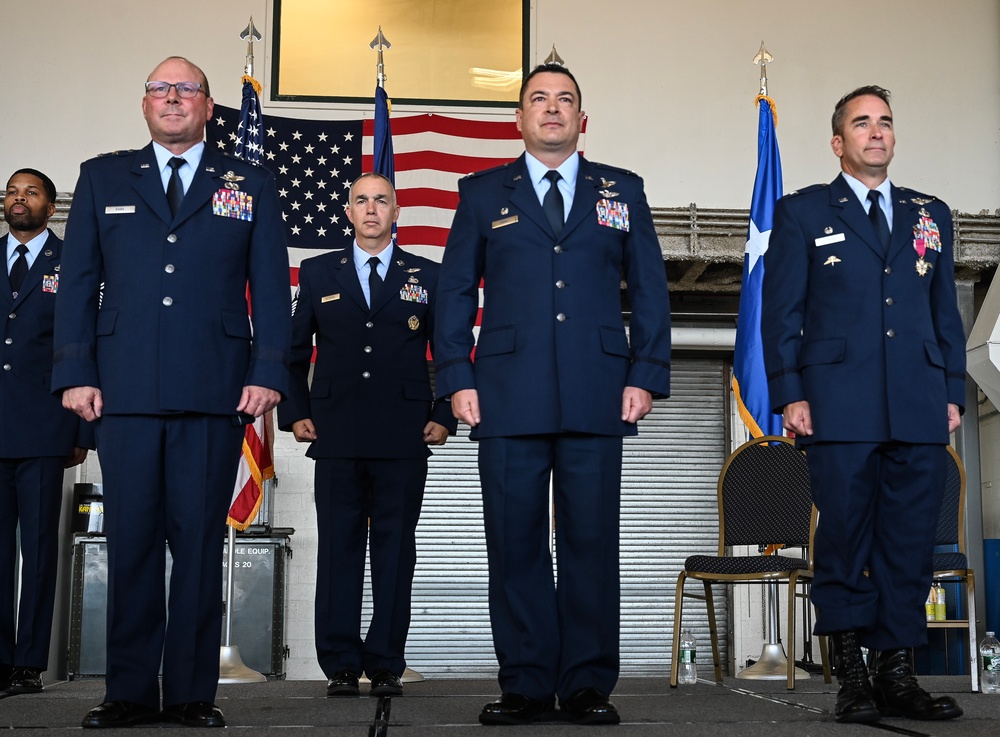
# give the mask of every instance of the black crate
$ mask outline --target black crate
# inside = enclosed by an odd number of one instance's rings
[[[232,645],[237,646],[244,664],[270,678],[284,679],[286,651],[284,619],[287,584],[286,565],[291,553],[288,531],[277,529],[268,537],[237,536],[235,541]],[[104,536],[77,537],[73,549],[73,565],[68,663],[69,677],[104,677],[106,669],[107,568],[107,548]],[[224,551],[221,593],[225,594],[227,558]],[[172,558],[167,552],[167,578],[168,582]],[[225,621],[219,644],[225,643]]]

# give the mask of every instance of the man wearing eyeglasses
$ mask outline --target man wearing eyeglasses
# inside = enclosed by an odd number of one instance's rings
[[[63,405],[95,425],[103,477],[108,559],[108,632],[105,700],[82,721],[85,728],[119,727],[160,720],[202,727],[225,727],[224,717],[214,703],[219,674],[221,618],[220,572],[226,521],[245,424],[275,406],[286,390],[290,327],[287,254],[275,183],[270,172],[206,149],[202,136],[214,109],[205,73],[186,59],[172,56],[157,66],[148,79],[141,107],[153,142],[143,149],[101,156],[83,163],[69,219],[56,316],[53,391],[62,393]],[[164,584],[166,547],[173,561],[167,602]],[[252,332],[246,295],[249,287],[253,310]],[[162,715],[158,676],[162,658]]]

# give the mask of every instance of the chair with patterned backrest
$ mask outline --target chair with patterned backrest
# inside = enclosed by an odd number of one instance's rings
[[[951,628],[968,630],[968,649],[966,655],[966,664],[970,671],[972,691],[979,692],[979,661],[976,620],[974,571],[969,567],[966,552],[965,534],[966,502],[966,475],[963,463],[955,450],[948,445],[948,463],[945,490],[936,532],[935,545],[939,546],[956,547],[957,551],[934,553],[934,583],[950,584],[955,583],[964,585],[966,596],[966,618],[928,622],[928,628]]]
[[[788,600],[788,689],[794,689],[796,621],[796,597],[806,596],[806,586],[812,578],[812,540],[816,519],[805,456],[787,437],[766,436],[746,442],[728,458],[720,474],[718,486],[719,540],[717,555],[695,555],[687,558],[677,580],[670,685],[676,688],[678,680],[679,650],[685,582],[689,577],[703,582],[704,594],[688,594],[689,598],[703,599],[706,603],[713,654],[715,681],[721,684],[722,676],[712,584],[761,583],[787,580]],[[752,550],[772,552],[780,547],[801,549],[806,557],[793,557],[777,554],[734,555],[733,548],[748,545]],[[825,638],[821,638],[820,646],[825,682],[831,681]]]

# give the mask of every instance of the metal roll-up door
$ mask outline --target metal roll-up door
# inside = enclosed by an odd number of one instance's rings
[[[686,558],[695,554],[716,554],[718,545],[717,480],[726,456],[726,390],[722,360],[680,359],[673,357],[670,399],[655,401],[653,411],[640,422],[640,435],[625,440],[621,509],[621,668],[623,675],[665,674],[670,662],[676,580]],[[699,643],[701,665],[711,664],[708,621],[705,607],[692,599],[684,614],[684,626],[691,629]],[[720,653],[729,652],[726,634],[727,590],[717,588],[716,609],[720,624]]]
[[[716,481],[726,453],[724,364],[721,359],[673,358],[671,399],[655,401],[652,413],[640,424],[640,436],[625,440],[621,518],[622,674],[666,674],[668,669],[676,577],[687,555],[715,552],[717,544]],[[477,464],[477,444],[468,440],[468,429],[464,424],[443,448],[434,448],[417,536],[418,559],[412,594],[412,619],[407,648],[408,665],[426,676],[449,677],[495,676],[497,667],[490,630],[487,596],[487,565]],[[707,619],[704,606],[689,607],[684,618],[702,644],[701,662],[710,662]],[[723,623],[728,604],[721,588],[716,608]],[[365,597],[366,620],[370,612],[370,597]]]

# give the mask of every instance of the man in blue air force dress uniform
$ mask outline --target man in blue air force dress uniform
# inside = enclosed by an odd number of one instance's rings
[[[350,191],[347,214],[356,231],[355,245],[348,253],[342,249],[302,262],[293,316],[292,377],[288,399],[278,406],[280,429],[293,431],[297,441],[311,443],[306,455],[315,459],[315,492],[319,538],[315,619],[317,656],[328,681],[328,696],[358,696],[360,672],[368,673],[372,696],[401,695],[410,612],[411,588],[416,558],[415,530],[419,519],[431,445],[442,445],[458,426],[447,401],[433,402],[426,354],[433,327],[433,311],[439,264],[406,252],[392,242],[392,227],[400,212],[392,184],[382,175],[369,173],[357,178]],[[359,635],[362,607],[366,548],[370,548],[374,614],[363,642]],[[312,387],[307,382],[315,334],[317,352]]]
[[[479,721],[488,724],[522,724],[547,716],[557,696],[562,710],[576,723],[617,723],[620,717],[609,699],[619,672],[619,506],[623,436],[636,434],[636,422],[650,411],[653,398],[669,395],[670,331],[669,300],[663,260],[640,178],[630,172],[587,161],[576,152],[583,115],[577,82],[562,65],[542,65],[529,74],[521,89],[517,121],[527,152],[513,164],[467,177],[459,183],[460,200],[445,252],[439,284],[435,338],[438,397],[451,396],[454,414],[473,427],[472,437],[479,440],[479,460],[490,576],[490,612],[502,697],[484,708]],[[554,490],[558,588],[549,551],[549,473]],[[481,277],[485,296],[474,365],[470,359]],[[632,310],[628,335],[623,324],[620,286],[625,279]]]
[[[833,117],[833,151],[841,160],[842,174],[829,185],[817,185],[778,200],[766,261],[762,326],[771,402],[807,453],[814,498],[820,514],[815,540],[815,576],[811,594],[818,611],[815,633],[832,636],[839,655],[836,719],[843,722],[873,722],[886,714],[920,719],[949,719],[963,713],[951,697],[933,698],[919,687],[912,671],[912,648],[927,642],[923,604],[931,583],[933,540],[944,487],[948,436],[959,424],[965,396],[965,338],[956,302],[950,209],[936,198],[891,184],[886,174],[893,155],[894,131],[888,91],[874,85],[850,92],[837,104]],[[878,652],[871,681],[859,649],[862,645]]]
[[[35,169],[19,169],[9,179],[4,200],[4,216],[10,232],[0,238],[6,263],[0,287],[0,308],[4,317],[0,357],[0,507],[5,511],[0,517],[0,689],[14,694],[42,691],[41,673],[47,669],[58,563],[58,539],[64,468],[80,464],[94,445],[92,428],[62,406],[49,390],[52,366],[54,312],[59,283],[62,242],[46,225],[55,211],[56,188],[50,178]],[[17,558],[16,531],[20,525],[21,572],[20,603],[14,602]]]
[[[63,404],[96,426],[103,477],[109,570],[106,701],[86,715],[83,727],[118,727],[161,718],[191,726],[222,727],[226,721],[213,703],[218,683],[221,622],[221,566],[227,518],[245,424],[275,406],[286,391],[290,329],[287,252],[274,179],[268,171],[206,149],[202,137],[214,107],[203,72],[185,59],[171,56],[149,76],[141,105],[153,142],[141,150],[102,157],[83,163],[68,223],[66,253],[56,317],[53,391],[62,391]],[[168,603],[164,591],[165,542],[173,560]],[[248,286],[254,311],[252,334],[246,298]],[[162,715],[157,673],[163,660]]]

